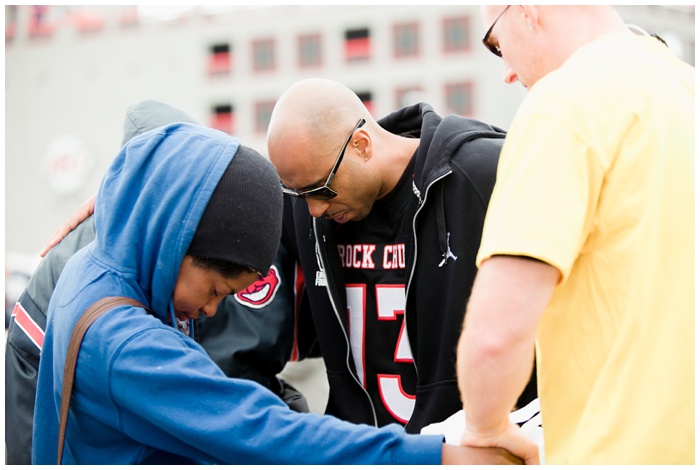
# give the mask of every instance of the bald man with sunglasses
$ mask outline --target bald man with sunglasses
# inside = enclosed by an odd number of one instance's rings
[[[476,273],[475,260],[488,201],[495,179],[498,158],[505,132],[485,123],[452,115],[442,118],[425,102],[407,107],[376,121],[354,92],[342,84],[330,80],[310,79],[293,84],[279,99],[273,111],[268,131],[268,154],[280,177],[284,193],[290,197],[284,228],[291,232],[306,282],[306,289],[330,386],[327,412],[349,421],[380,426],[392,423],[404,425],[408,432],[417,433],[426,425],[444,420],[462,408],[455,373],[455,350],[472,281]],[[525,391],[516,406],[528,405],[536,396],[534,385]]]

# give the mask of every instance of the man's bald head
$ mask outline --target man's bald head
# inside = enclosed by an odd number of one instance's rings
[[[347,133],[357,122],[360,118],[365,118],[368,122],[372,119],[366,108],[357,95],[346,86],[331,80],[313,78],[300,81],[293,85],[283,93],[275,105],[268,128],[267,139],[268,150],[274,163],[274,149],[281,147],[292,141],[313,141],[315,147],[327,151],[344,139]]]

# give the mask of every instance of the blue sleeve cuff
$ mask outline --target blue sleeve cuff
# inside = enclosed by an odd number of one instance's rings
[[[442,461],[442,455],[443,435],[418,435],[408,434],[404,439],[400,440],[395,450],[395,460],[394,464],[401,465],[440,465]]]

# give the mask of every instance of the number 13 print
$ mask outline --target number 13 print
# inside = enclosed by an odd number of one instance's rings
[[[413,359],[406,331],[404,315],[405,289],[404,285],[376,285],[377,316],[379,321],[401,321],[400,335],[397,339],[393,361],[403,363],[412,363]],[[350,342],[356,369],[363,386],[365,385],[365,328],[366,306],[366,284],[347,284],[346,289],[347,295]],[[395,419],[405,424],[411,417],[415,404],[415,396],[404,391],[401,382],[401,376],[394,374],[379,374],[377,376],[379,391],[386,409]]]

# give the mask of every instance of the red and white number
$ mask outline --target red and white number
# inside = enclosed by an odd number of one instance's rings
[[[405,290],[404,285],[376,285],[377,316],[379,321],[401,321],[400,335],[397,339],[394,355],[393,362],[412,363],[413,359],[406,332],[404,314]],[[352,284],[346,286],[347,296],[350,343],[357,373],[364,387],[366,382],[365,371],[365,322],[366,300],[366,284]],[[415,396],[409,394],[403,389],[400,375],[378,373],[377,378],[379,390],[385,409],[400,422],[405,423],[410,419],[415,405]]]

